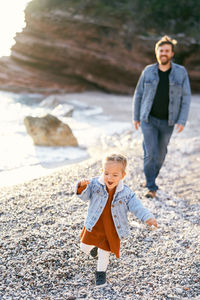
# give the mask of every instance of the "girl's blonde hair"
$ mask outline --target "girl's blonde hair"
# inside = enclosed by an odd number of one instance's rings
[[[109,161],[118,162],[122,164],[123,166],[124,172],[125,170],[127,165],[127,161],[126,157],[120,154],[111,154],[109,155],[108,155],[105,157],[103,162],[104,164]]]

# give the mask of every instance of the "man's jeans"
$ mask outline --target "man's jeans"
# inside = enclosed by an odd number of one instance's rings
[[[155,182],[164,161],[165,157],[167,153],[167,147],[171,137],[173,130],[174,126],[169,126],[167,120],[163,120],[150,116],[149,119],[149,123],[141,121],[141,128],[143,133],[144,141],[143,139],[144,159],[144,171],[146,179],[147,188],[152,191],[157,191],[158,187]]]

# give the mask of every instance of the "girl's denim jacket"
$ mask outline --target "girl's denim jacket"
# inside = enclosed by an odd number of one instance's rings
[[[171,71],[169,75],[169,94],[168,125],[173,126],[174,124],[178,124],[185,125],[188,116],[190,103],[191,93],[189,80],[186,69],[182,66],[171,62]],[[158,63],[147,66],[144,70],[141,75],[136,88],[133,99],[133,117],[134,121],[143,121],[148,122],[148,119],[156,92],[159,81],[158,68]]]
[[[111,205],[111,212],[117,233],[120,239],[129,236],[129,227],[127,215],[128,211],[132,212],[137,218],[144,222],[150,218],[153,218],[153,215],[143,206],[141,202],[131,190],[128,186],[124,184],[122,180],[118,183]],[[108,197],[108,193],[104,181],[103,176],[97,177],[91,179],[89,185],[83,190],[81,194],[77,194],[77,190],[78,182],[76,188],[76,193],[78,197],[84,201],[89,200],[88,214],[84,224],[87,230],[90,232],[98,220],[103,211],[107,201]]]

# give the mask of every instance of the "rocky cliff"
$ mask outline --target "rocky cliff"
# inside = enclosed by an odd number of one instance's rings
[[[58,0],[58,5],[41,9],[33,9],[30,4],[25,10],[26,26],[22,32],[17,34],[15,38],[16,43],[12,48],[11,56],[0,59],[0,89],[20,92],[24,91],[45,93],[70,92],[99,89],[114,93],[132,93],[142,69],[146,65],[155,61],[154,54],[154,45],[161,35],[149,32],[145,37],[135,25],[131,24],[129,29],[129,22],[117,17],[104,18],[95,16],[88,10],[87,13],[76,9],[71,5],[64,6],[60,5]],[[175,36],[179,43],[177,48],[176,57],[176,62],[184,64],[188,71],[190,76],[193,91],[200,91],[200,46],[195,40],[179,34]],[[32,0],[33,3],[38,1]]]

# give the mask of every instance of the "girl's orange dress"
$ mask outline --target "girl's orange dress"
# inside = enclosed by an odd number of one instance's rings
[[[81,233],[81,242],[85,244],[92,245],[104,250],[109,251],[115,254],[118,259],[120,256],[120,240],[116,231],[111,212],[111,202],[112,202],[115,191],[115,189],[111,191],[108,191],[108,199],[104,209],[99,219],[93,228],[91,232],[87,231],[85,227],[83,229]],[[79,194],[86,188],[86,184],[85,186],[79,187],[78,186],[77,193]]]

